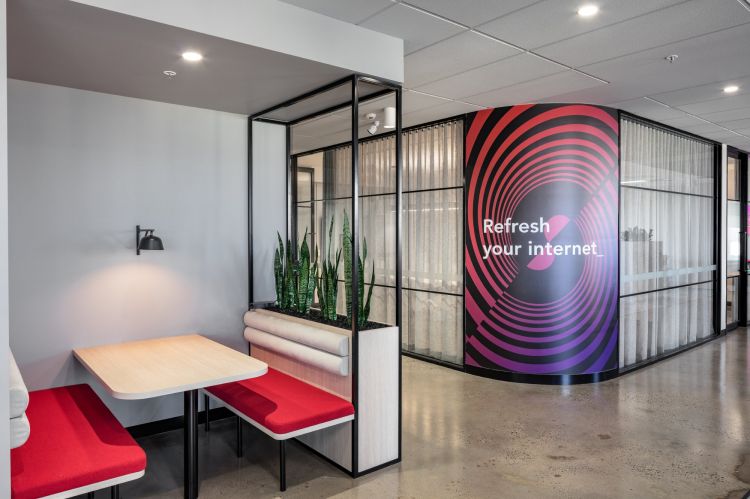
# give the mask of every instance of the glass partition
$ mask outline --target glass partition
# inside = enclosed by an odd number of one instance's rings
[[[402,257],[403,271],[402,347],[404,351],[458,364],[463,362],[463,123],[461,119],[425,126],[403,132],[403,177],[404,183],[402,213],[404,241]],[[374,255],[375,276],[371,315],[374,320],[389,323],[395,322],[395,245],[392,238],[395,221],[395,135],[390,134],[365,138],[360,141],[360,185],[362,213],[367,215],[360,218],[361,233],[368,246],[368,254]],[[334,234],[341,232],[342,215],[351,203],[351,145],[333,145],[311,153],[301,153],[295,157],[297,168],[297,230],[300,238],[304,231],[302,221],[314,216],[315,245],[326,255],[329,224],[334,219]],[[339,311],[345,308],[342,290],[339,294]],[[366,270],[368,282],[372,271],[369,263]],[[311,169],[315,187],[309,187]],[[312,192],[312,198],[304,197]]]
[[[714,214],[714,148],[712,144],[625,116],[621,124],[621,154],[620,275],[620,367],[627,367],[682,348],[713,335],[714,276],[717,269],[714,246],[715,223]]]

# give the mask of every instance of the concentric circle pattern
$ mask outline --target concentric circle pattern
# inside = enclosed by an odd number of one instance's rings
[[[516,106],[476,112],[468,116],[466,131],[466,288],[465,292],[466,330],[465,361],[468,366],[535,375],[551,374],[560,375],[600,373],[617,368],[618,320],[618,117],[614,110],[590,105],[546,104]]]

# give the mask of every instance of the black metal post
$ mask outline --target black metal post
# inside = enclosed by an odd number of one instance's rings
[[[115,485],[110,488],[111,498],[112,499],[120,499],[119,485]]]
[[[204,425],[205,432],[209,432],[210,430],[210,416],[209,418],[210,410],[210,399],[208,395],[204,394],[204,399],[205,421],[205,427]]]
[[[189,390],[184,393],[184,495],[185,499],[195,499],[198,495],[198,436],[197,432],[198,390]]]
[[[360,254],[359,245],[359,134],[359,77],[355,74],[352,78],[351,98],[352,102],[351,115],[351,135],[352,139],[351,152],[352,156],[351,160],[352,204],[351,208],[352,214],[351,226],[352,230],[352,253],[351,258],[352,264],[351,289],[349,290],[351,298],[352,357],[352,402],[355,412],[355,417],[352,423],[352,473],[356,476],[358,472],[358,419],[357,415],[358,405],[358,343],[359,299],[357,285],[359,281],[359,271],[357,263]]]
[[[286,491],[286,440],[279,440],[280,445],[279,447],[280,451],[279,453],[280,459],[280,491]]]
[[[95,492],[88,492],[86,496],[87,498],[88,499],[94,499],[95,495]]]
[[[242,419],[237,415],[236,422],[236,454],[238,458],[243,458],[243,430]]]
[[[252,308],[254,300],[254,275],[253,240],[253,194],[252,190],[253,180],[253,118],[248,118],[248,169],[247,186],[248,238],[248,309]],[[205,429],[208,431],[208,424]]]
[[[398,327],[399,337],[397,346],[399,363],[398,384],[398,460],[401,460],[402,434],[401,430],[402,418],[402,396],[401,392],[402,380],[401,338],[403,334],[402,307],[403,280],[402,275],[403,271],[402,260],[402,228],[403,218],[402,214],[403,198],[402,173],[403,169],[402,150],[402,91],[400,87],[395,90],[396,118],[395,152],[396,168],[396,232],[395,236],[396,246],[396,266],[395,273],[396,285],[395,297],[396,309],[396,326]]]

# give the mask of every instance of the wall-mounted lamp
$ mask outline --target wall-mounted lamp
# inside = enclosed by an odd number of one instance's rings
[[[162,241],[160,238],[153,235],[154,229],[141,229],[139,224],[136,227],[136,252],[139,256],[141,250],[162,250],[164,249]],[[141,237],[141,232],[146,233],[142,239]]]

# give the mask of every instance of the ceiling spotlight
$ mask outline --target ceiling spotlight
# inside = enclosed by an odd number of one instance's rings
[[[375,121],[367,130],[370,135],[375,135],[373,134],[377,133],[380,123],[379,121]]]
[[[171,70],[164,70],[163,73],[167,78],[174,78],[177,74],[175,71]]]
[[[192,51],[187,51],[183,53],[182,54],[182,58],[187,61],[192,62],[197,62],[202,60],[203,58],[202,54],[198,52]]]
[[[677,61],[679,56],[677,54],[673,54],[665,57],[665,60],[669,62],[670,64],[678,62]]]
[[[591,17],[595,15],[599,12],[599,7],[594,4],[587,4],[580,7],[577,12],[579,16],[584,17]]]
[[[731,94],[737,92],[739,89],[740,88],[736,85],[729,85],[725,87],[724,86],[723,92],[729,94]]]
[[[396,107],[384,107],[384,118],[383,129],[392,129],[396,127]]]

